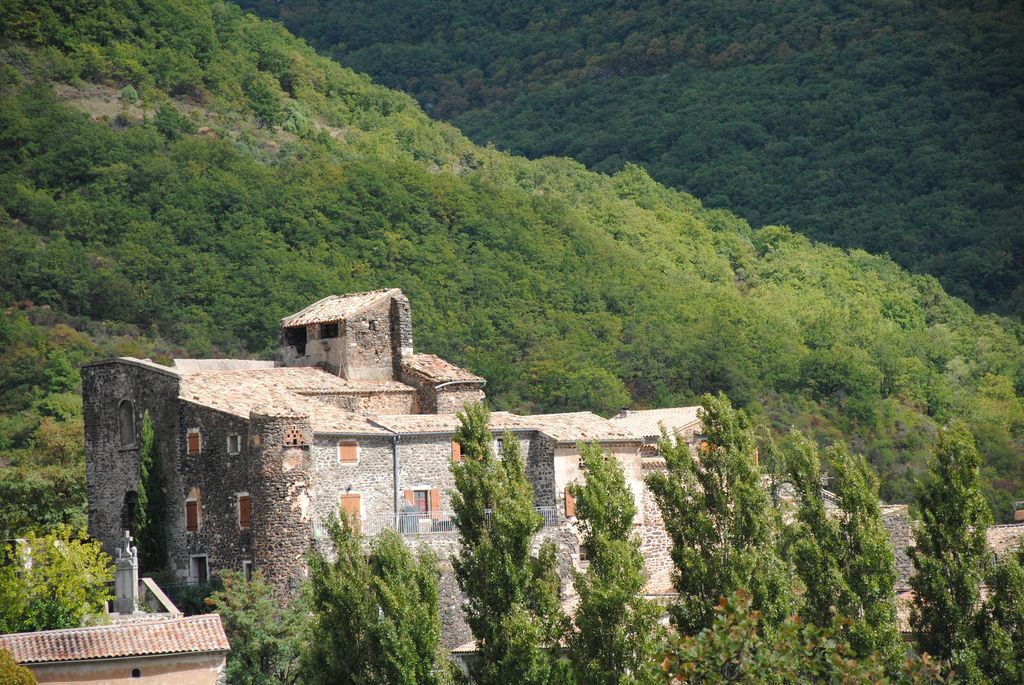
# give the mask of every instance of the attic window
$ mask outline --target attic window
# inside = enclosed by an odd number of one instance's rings
[[[338,323],[334,323],[322,324],[320,328],[320,338],[323,339],[337,338],[339,334],[339,330]]]

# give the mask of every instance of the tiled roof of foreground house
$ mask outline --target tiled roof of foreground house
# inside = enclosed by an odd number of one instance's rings
[[[696,406],[646,410],[624,410],[610,419],[616,426],[627,432],[650,439],[658,439],[661,434],[661,426],[665,427],[671,438],[677,432],[684,435],[689,431],[700,428],[698,413],[700,407]]]
[[[123,625],[104,626],[0,635],[0,648],[8,649],[18,664],[31,664],[167,654],[195,653],[228,651],[230,647],[218,614]]]
[[[332,323],[344,320],[364,309],[386,298],[401,294],[400,289],[382,289],[373,291],[349,294],[340,296],[334,295],[326,297],[310,305],[298,312],[282,319],[280,325],[287,328],[324,323]]]

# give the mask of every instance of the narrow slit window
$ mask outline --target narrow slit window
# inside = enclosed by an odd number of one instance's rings
[[[232,455],[236,455],[240,452],[241,444],[240,435],[229,435],[227,438],[227,449],[228,453]]]
[[[136,438],[134,408],[133,403],[129,400],[125,399],[120,402],[118,408],[118,415],[120,446],[124,448],[136,446]]]
[[[239,527],[245,529],[250,527],[250,498],[248,493],[239,493],[237,496],[238,520]]]

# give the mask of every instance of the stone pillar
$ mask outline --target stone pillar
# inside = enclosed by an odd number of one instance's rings
[[[250,524],[254,570],[260,572],[277,591],[284,593],[295,591],[307,574],[306,554],[312,535],[311,479],[312,469],[310,452],[314,434],[308,416],[283,414],[256,408],[250,415],[252,457],[249,461],[250,505]]]
[[[125,531],[124,536],[119,543],[116,551],[115,566],[115,608],[118,613],[125,614],[134,614],[138,609],[138,588],[139,584],[138,575],[138,561],[137,548],[132,545],[133,541],[129,532]]]
[[[407,297],[400,293],[392,296],[390,313],[391,327],[391,336],[392,352],[395,368],[395,379],[399,379],[399,367],[402,359],[413,356],[413,338],[411,316],[411,306]]]

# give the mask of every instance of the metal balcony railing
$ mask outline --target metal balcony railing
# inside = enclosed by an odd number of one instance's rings
[[[357,527],[363,535],[372,536],[386,529],[393,529],[404,535],[424,535],[457,533],[453,513],[449,511],[439,511],[437,512],[402,512],[394,514],[364,516],[356,520]],[[558,523],[557,509],[553,507],[535,507],[536,511],[542,516],[545,528]],[[313,540],[327,539],[327,527],[323,521],[312,523],[311,530]]]

